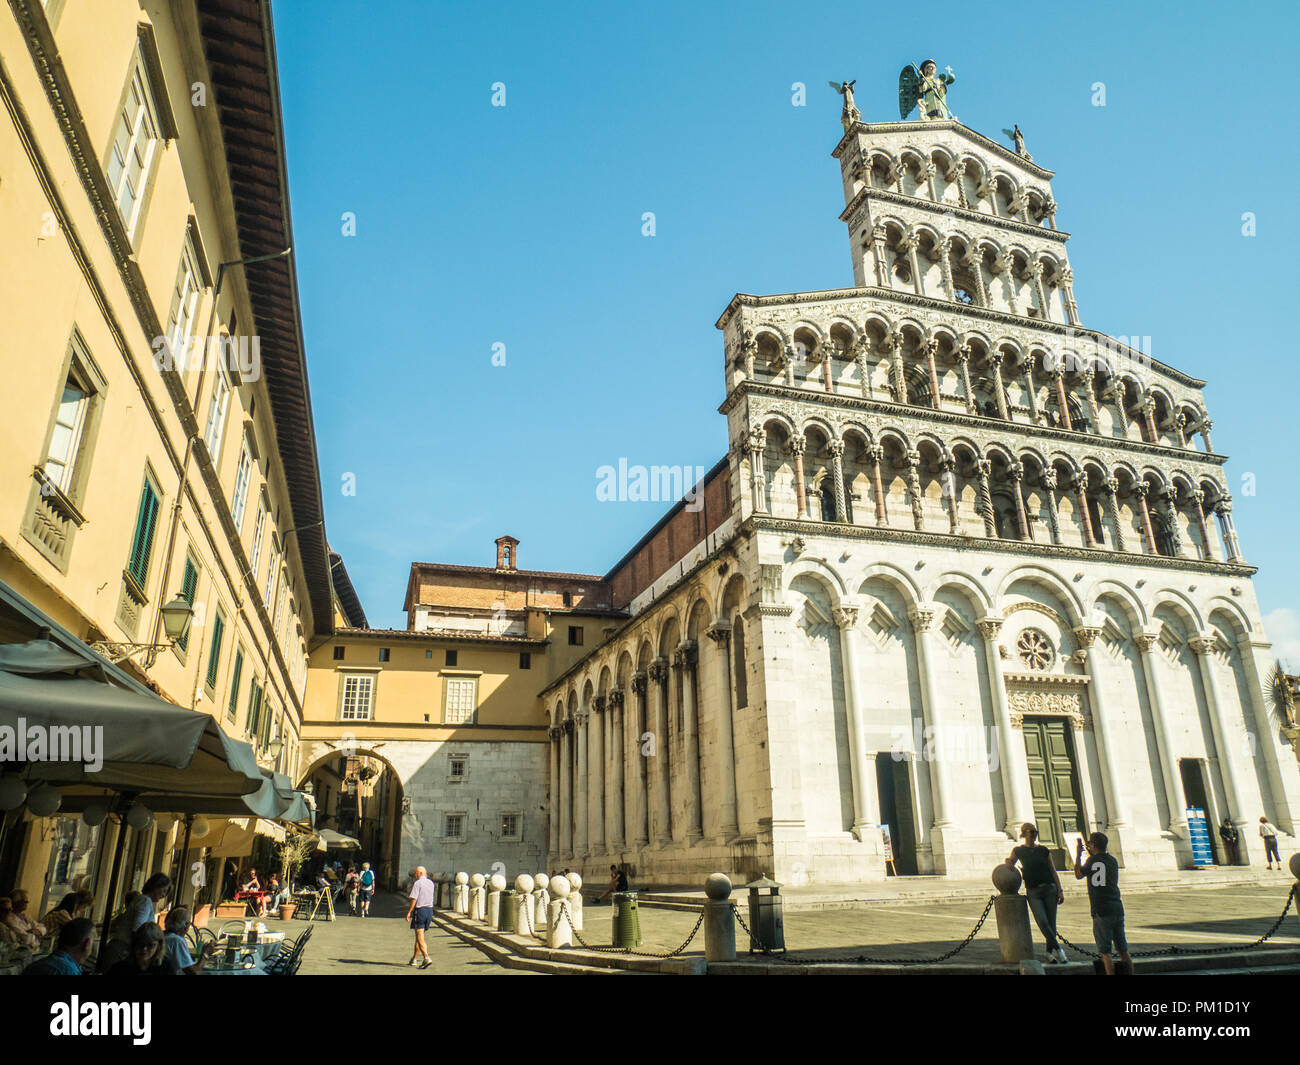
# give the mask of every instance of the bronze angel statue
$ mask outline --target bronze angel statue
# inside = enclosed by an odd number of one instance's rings
[[[910,64],[900,72],[899,87],[900,118],[906,120],[914,107],[919,107],[919,118],[923,121],[946,120],[957,120],[957,116],[951,112],[946,103],[946,91],[955,81],[951,66],[946,67],[946,74],[937,74],[937,65],[933,59],[927,59],[920,64],[919,71],[916,65]]]

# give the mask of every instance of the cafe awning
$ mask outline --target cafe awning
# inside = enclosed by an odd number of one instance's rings
[[[145,794],[209,797],[249,795],[268,786],[250,746],[227,736],[212,716],[167,702],[150,693],[108,683],[99,661],[58,646],[44,636],[24,643],[0,646],[0,759],[26,763],[24,778],[60,786],[81,785]],[[268,803],[274,804],[274,785],[267,790]]]
[[[359,840],[330,829],[322,829],[317,834],[320,839],[316,850],[339,849],[347,850],[360,849],[361,844]]]

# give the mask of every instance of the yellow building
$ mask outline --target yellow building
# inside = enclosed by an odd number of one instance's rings
[[[404,630],[346,627],[346,600],[360,613],[342,565],[335,566],[337,630],[311,654],[298,779],[312,782],[319,818],[339,818],[339,795],[347,793],[346,760],[365,756],[386,770],[374,780],[374,832],[359,857],[374,862],[384,884],[400,879],[418,863],[434,872],[502,868],[510,874],[541,871],[546,858],[547,722],[538,694],[626,618],[611,606],[611,588],[600,576],[518,569],[517,539],[498,539],[496,565],[483,567],[424,563],[412,564],[405,605],[408,627]]]
[[[269,1],[14,0],[0,9],[0,258],[0,351],[8,363],[0,405],[0,585],[76,638],[95,644],[173,703],[215,715],[229,734],[250,740],[267,769],[297,765],[310,639],[333,628],[330,571],[299,312]],[[93,856],[51,853],[52,826],[10,815],[0,849],[0,891],[22,885],[36,898],[66,889],[63,873],[93,864]],[[128,844],[127,887],[153,869],[168,869],[178,828],[136,833]],[[130,645],[164,644],[159,607],[180,595],[194,606],[188,636],[156,653]],[[69,844],[80,851],[111,846],[111,818],[98,838]]]

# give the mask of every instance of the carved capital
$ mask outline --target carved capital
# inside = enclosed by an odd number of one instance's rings
[[[1102,630],[1100,627],[1082,626],[1073,629],[1073,633],[1077,641],[1083,649],[1090,649],[1093,645],[1095,641],[1101,634]]]
[[[1212,652],[1217,645],[1217,641],[1214,637],[1200,636],[1189,638],[1188,644],[1197,655],[1203,656]]]
[[[766,443],[766,433],[762,428],[757,428],[750,431],[744,442],[745,449],[753,453],[760,453],[765,449]]]
[[[668,659],[664,657],[658,657],[651,662],[648,672],[649,679],[654,682],[661,684],[667,681],[668,675]]]
[[[1119,486],[1117,477],[1111,475],[1103,480],[1100,486],[1108,495],[1115,496],[1118,492]]]
[[[909,609],[908,616],[916,633],[920,634],[928,631],[933,623],[935,612],[932,608],[913,608]]]
[[[801,457],[806,453],[807,447],[807,441],[802,435],[794,438],[790,441],[789,448],[791,454],[797,457]]]
[[[625,703],[625,692],[621,689],[612,689],[608,695],[609,705],[612,710],[621,710]]]
[[[1134,640],[1144,654],[1151,653],[1158,639],[1158,633],[1151,633],[1141,632],[1134,634]]]
[[[992,465],[991,460],[985,459],[981,459],[976,462],[977,475],[981,478],[987,478],[991,475],[992,469]]]
[[[991,617],[988,617],[977,620],[977,625],[981,634],[986,641],[991,642],[996,639],[1003,623],[1003,619]]]
[[[721,624],[716,624],[705,629],[705,634],[719,647],[725,649],[729,643],[732,633],[731,627]]]
[[[883,460],[884,454],[884,450],[882,445],[874,444],[865,449],[863,453],[867,460],[874,464],[878,464]]]
[[[606,697],[602,695],[598,695],[593,699],[592,708],[596,714],[603,714],[606,708]]]
[[[1058,485],[1058,479],[1055,469],[1049,469],[1044,471],[1041,477],[1041,482],[1044,487],[1050,490],[1055,490]]]
[[[856,625],[859,610],[855,607],[837,607],[833,609],[833,616],[836,626],[841,629],[850,629]]]
[[[1151,487],[1145,482],[1136,482],[1133,486],[1132,490],[1134,495],[1141,499],[1145,499],[1148,495]]]
[[[685,669],[693,669],[698,661],[698,643],[692,639],[682,642],[673,652],[673,663],[676,668]]]
[[[827,449],[831,456],[838,459],[843,457],[845,449],[845,443],[841,440],[833,440],[827,445]]]
[[[648,674],[644,671],[637,671],[632,674],[631,681],[631,687],[634,694],[640,696],[645,696],[647,689]]]

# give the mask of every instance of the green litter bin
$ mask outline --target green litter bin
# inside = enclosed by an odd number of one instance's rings
[[[506,889],[500,892],[498,920],[498,930],[505,932],[515,932],[515,914],[514,899],[517,893],[512,889]]]
[[[637,896],[636,892],[621,892],[613,894],[612,935],[612,943],[615,947],[628,948],[638,947],[641,943]]]

